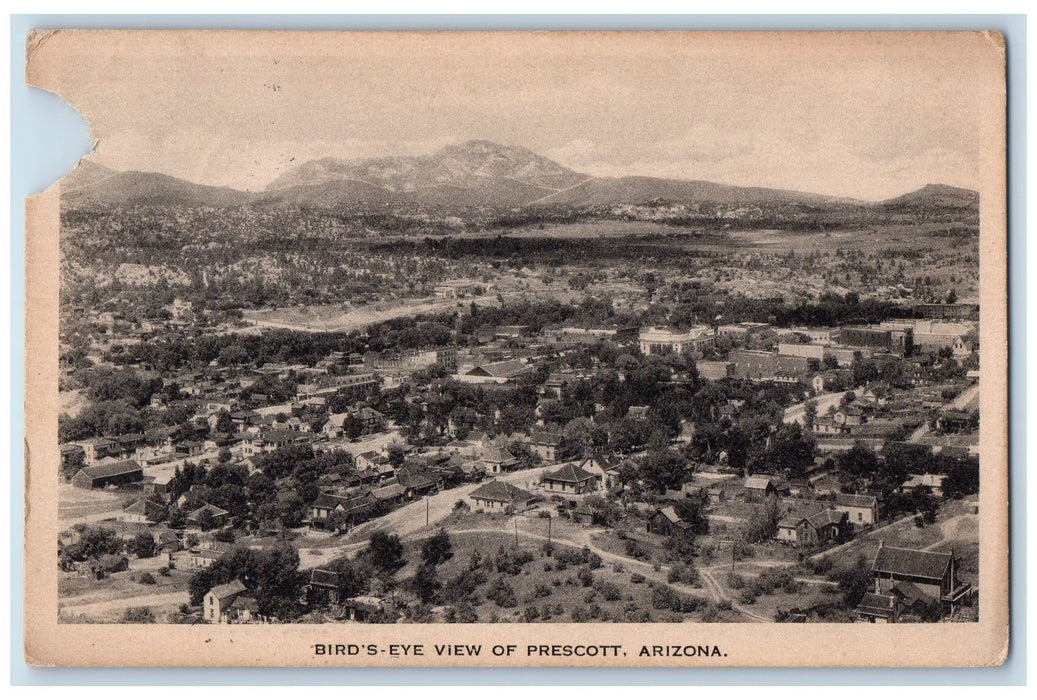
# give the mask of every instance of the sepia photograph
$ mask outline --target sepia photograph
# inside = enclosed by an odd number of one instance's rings
[[[399,665],[984,665],[1001,663],[1008,643],[1005,85],[1003,37],[983,32],[180,32],[52,30],[29,35],[27,82],[58,94],[90,124],[96,146],[67,177],[28,204],[27,277],[27,644],[40,664],[142,664],[147,640],[166,640],[174,664]]]

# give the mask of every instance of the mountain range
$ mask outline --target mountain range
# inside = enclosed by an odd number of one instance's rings
[[[159,173],[115,170],[85,160],[62,182],[62,199],[69,206],[151,204],[202,206],[272,205],[285,204],[332,208],[353,205],[377,207],[404,204],[444,207],[519,207],[529,205],[603,206],[657,201],[727,205],[860,206],[909,211],[927,209],[972,209],[978,206],[979,195],[975,191],[934,184],[883,202],[866,202],[811,193],[755,187],[740,187],[709,182],[635,176],[621,177],[597,177],[577,172],[525,148],[478,140],[445,147],[431,155],[352,159],[324,158],[307,162],[277,177],[262,192],[248,192],[231,188],[202,185]]]

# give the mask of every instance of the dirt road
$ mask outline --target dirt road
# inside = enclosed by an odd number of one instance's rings
[[[817,405],[817,416],[823,416],[828,411],[829,407],[838,406],[846,392],[834,392],[817,396],[810,399]],[[786,408],[783,418],[783,422],[787,424],[795,423],[804,424],[807,402],[801,402]]]

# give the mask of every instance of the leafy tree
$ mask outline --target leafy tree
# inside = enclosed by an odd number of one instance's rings
[[[405,562],[403,558],[403,546],[399,536],[380,531],[375,533],[370,537],[368,546],[361,555],[381,572],[393,572],[402,567]]]
[[[61,470],[63,479],[69,480],[81,469],[85,466],[85,456],[83,452],[78,451],[73,454],[71,458],[67,460],[63,459]]]
[[[329,568],[339,574],[339,590],[341,595],[348,597],[353,597],[365,591],[368,585],[368,577],[363,568],[357,565],[352,561],[346,558],[342,558],[334,562]]]
[[[690,474],[688,459],[669,449],[651,452],[642,460],[639,471],[642,479],[658,492],[679,488]]]
[[[694,534],[707,534],[709,530],[709,519],[707,513],[706,495],[701,493],[693,497],[677,500],[674,506],[674,510],[683,522],[687,523]]]
[[[234,431],[234,425],[230,413],[222,409],[217,415],[216,431],[220,433],[230,433]]]
[[[128,543],[127,548],[129,552],[141,559],[151,558],[155,556],[156,547],[156,543],[152,535],[146,532],[140,532]]]
[[[874,452],[856,440],[851,449],[839,455],[836,459],[836,463],[839,469],[846,474],[856,477],[870,476],[876,473],[879,467],[879,461]]]
[[[846,607],[853,608],[859,603],[869,588],[872,582],[869,564],[862,555],[855,563],[837,571],[829,577],[838,583],[838,587],[843,596],[843,602]]]
[[[442,588],[442,584],[439,580],[435,564],[425,561],[418,569],[411,583],[411,586],[417,594],[422,603],[428,604],[432,604],[438,601],[440,589]]]
[[[437,533],[425,541],[422,547],[422,558],[425,563],[433,567],[449,559],[453,556],[452,545],[449,535],[443,527]]]
[[[817,414],[817,402],[813,400],[809,400],[804,405],[804,425],[807,427],[811,427],[816,422]]]
[[[794,477],[802,475],[804,468],[813,461],[816,443],[811,434],[805,431],[799,423],[781,424],[771,437],[770,446],[767,452],[767,460],[774,466],[787,472]]]
[[[774,496],[770,496],[759,506],[755,507],[750,515],[744,533],[744,540],[749,543],[760,543],[768,541],[776,534],[780,513],[780,505],[778,499]]]
[[[71,570],[73,562],[80,562],[105,556],[118,554],[122,551],[123,545],[121,540],[114,531],[100,527],[83,526],[78,528],[79,536],[78,542],[60,548],[60,561],[62,569]]]

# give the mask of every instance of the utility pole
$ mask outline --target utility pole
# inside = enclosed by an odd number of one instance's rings
[[[426,503],[426,525],[427,527],[430,523],[430,513],[429,500],[427,495],[425,499]]]
[[[552,524],[553,519],[548,512],[548,545],[551,546]]]

